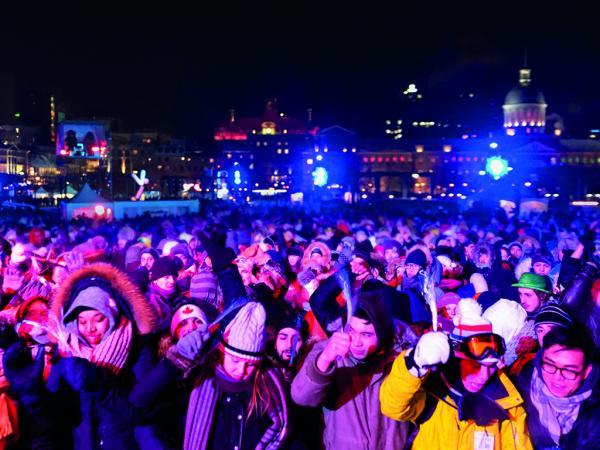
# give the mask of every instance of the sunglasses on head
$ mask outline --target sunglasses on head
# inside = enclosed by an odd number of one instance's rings
[[[499,358],[504,354],[506,349],[504,341],[502,337],[496,334],[490,333],[480,333],[465,338],[459,341],[453,341],[453,348],[455,351],[463,353],[467,357],[478,361],[490,357]]]

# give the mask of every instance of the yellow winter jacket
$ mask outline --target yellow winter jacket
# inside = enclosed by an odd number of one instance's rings
[[[496,401],[508,414],[510,419],[484,427],[478,425],[473,421],[459,420],[456,405],[449,395],[444,398],[447,403],[439,399],[430,417],[420,425],[420,429],[413,443],[412,449],[455,449],[468,450],[477,448],[498,450],[533,449],[526,427],[526,415],[522,397],[504,373],[499,370],[499,379],[509,395]],[[403,352],[395,361],[390,374],[384,381],[380,390],[380,400],[382,412],[385,416],[398,420],[415,422],[425,407],[426,393],[421,389],[426,377],[418,378],[412,375],[407,369]],[[477,439],[478,446],[474,447]]]

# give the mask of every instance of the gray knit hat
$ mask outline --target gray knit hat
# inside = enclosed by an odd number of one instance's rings
[[[263,359],[266,342],[265,324],[266,318],[266,313],[264,308],[260,303],[250,302],[241,308],[233,319],[227,326],[223,335],[223,344],[225,353],[243,359],[257,361]]]

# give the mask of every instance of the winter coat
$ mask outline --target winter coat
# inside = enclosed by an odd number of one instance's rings
[[[129,395],[129,402],[140,411],[144,411],[142,415],[150,421],[160,423],[156,429],[157,435],[166,448],[182,448],[184,435],[187,404],[192,387],[192,379],[182,380],[183,371],[164,356],[143,378],[139,379]]]
[[[591,297],[591,289],[595,278],[598,272],[597,268],[589,264],[585,264],[583,268],[574,276],[570,285],[563,294],[562,301],[569,311],[578,322],[586,325],[591,332],[596,347],[600,347],[600,309]]]
[[[74,445],[75,449],[118,448],[158,448],[161,444],[157,442],[151,427],[144,422],[142,417],[129,401],[127,397],[136,380],[140,378],[155,365],[154,352],[148,342],[149,334],[155,331],[159,319],[156,311],[125,274],[109,264],[100,263],[88,265],[71,274],[62,284],[52,305],[52,311],[58,318],[68,309],[73,299],[71,294],[75,285],[82,280],[97,277],[109,281],[120,310],[133,324],[134,332],[132,345],[123,368],[115,374],[94,365],[85,359],[69,357],[61,360],[53,367],[47,384],[50,392],[60,399],[65,411],[71,412]],[[74,388],[73,380],[80,385]]]
[[[560,438],[560,448],[565,450],[594,449],[600,448],[600,389],[596,387],[589,398],[582,402],[580,408],[577,418],[570,432]],[[531,380],[534,370],[536,370],[534,362],[530,362],[523,370],[517,380],[519,389],[523,396],[527,413],[527,423],[532,442],[537,449],[554,448],[558,448],[540,421],[539,414],[530,398]]]
[[[392,420],[382,415],[379,399],[382,382],[390,368],[393,356],[368,363],[358,363],[348,357],[337,360],[334,366],[327,372],[322,372],[316,367],[316,362],[327,343],[322,342],[317,344],[309,354],[292,384],[291,392],[293,400],[299,405],[311,407],[323,407],[324,422],[323,443],[326,449],[399,449],[404,446],[408,433],[408,424]]]
[[[386,416],[396,420],[410,421],[419,424],[420,428],[412,444],[412,449],[473,449],[475,440],[485,436],[493,437],[495,449],[533,449],[526,427],[526,414],[521,396],[505,374],[501,371],[498,372],[499,379],[508,395],[495,401],[508,413],[510,419],[484,427],[477,425],[474,421],[459,420],[456,403],[448,394],[437,400],[422,388],[428,376],[421,378],[415,377],[407,370],[404,351],[394,363],[390,374],[383,383],[380,394],[382,412]],[[426,417],[421,417],[425,410]],[[432,409],[426,410],[426,405]],[[440,378],[439,383],[444,384]]]

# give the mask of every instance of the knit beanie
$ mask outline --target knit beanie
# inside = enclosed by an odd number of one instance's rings
[[[243,306],[238,312],[231,322],[227,326],[223,335],[223,344],[225,352],[233,356],[247,360],[258,361],[263,359],[266,342],[265,324],[266,318],[266,313],[264,308],[260,303],[250,302]]]
[[[117,239],[127,242],[135,239],[136,232],[130,227],[126,225],[120,229],[117,235]]]
[[[405,261],[405,265],[411,264],[415,264],[419,266],[423,269],[425,269],[427,265],[427,259],[425,254],[421,249],[416,249],[408,254]]]
[[[125,265],[126,267],[131,264],[137,263],[139,264],[142,252],[144,248],[143,244],[138,243],[130,246],[127,250],[125,254]]]
[[[573,320],[571,316],[560,306],[556,304],[547,304],[540,309],[534,321],[535,325],[542,324],[549,324],[567,328],[573,325]]]
[[[155,261],[158,259],[159,259],[159,255],[157,251],[155,249],[151,248],[144,248],[140,254],[140,259],[143,254],[149,254],[153,257]]]
[[[208,321],[206,316],[200,307],[194,304],[190,303],[186,303],[178,308],[173,315],[170,327],[171,335],[174,335],[177,327],[180,323],[189,318],[195,318],[200,320],[203,324],[208,325]]]
[[[304,343],[308,337],[308,323],[301,314],[295,314],[291,312],[287,312],[280,315],[280,320],[277,327],[278,332],[286,328],[294,329],[299,331],[301,338]]]
[[[171,275],[176,278],[178,274],[177,267],[175,263],[172,258],[166,257],[161,257],[157,259],[152,267],[149,280],[151,282],[156,280],[164,276]]]
[[[218,280],[216,275],[211,271],[204,271],[204,270],[192,275],[190,282],[190,297],[194,299],[205,301],[216,307],[218,306]]]
[[[552,267],[554,266],[554,262],[551,256],[547,254],[541,252],[537,252],[532,255],[532,265],[539,262],[544,263]]]
[[[169,255],[173,256],[177,255],[181,255],[185,257],[189,260],[191,259],[191,254],[190,256],[189,248],[187,244],[178,244],[172,248]]]
[[[450,336],[453,339],[458,340],[462,340],[470,336],[481,333],[492,333],[493,330],[491,322],[481,316],[481,307],[475,300],[468,298],[460,300],[457,305],[456,314],[453,321],[454,321],[455,327]]]
[[[500,299],[484,311],[482,317],[492,323],[493,332],[503,337],[504,341],[508,344],[524,326],[527,319],[527,313],[523,307],[518,303],[514,301],[506,299]]]

